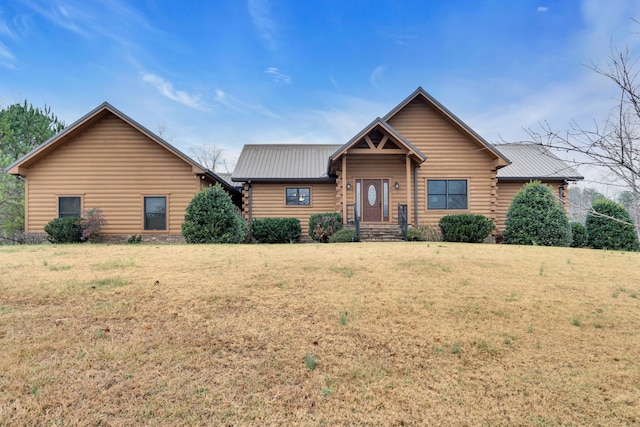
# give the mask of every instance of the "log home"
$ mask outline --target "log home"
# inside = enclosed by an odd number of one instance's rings
[[[100,233],[105,241],[126,241],[129,236],[142,235],[143,241],[181,241],[181,227],[187,205],[201,189],[220,182],[240,206],[241,195],[237,190],[218,175],[202,166],[109,104],[104,103],[11,165],[7,171],[24,179],[25,183],[25,232],[36,240],[44,238],[44,226],[55,217],[80,216],[89,208],[100,208],[108,223]]]
[[[497,234],[503,232],[506,213],[513,197],[527,181],[538,180],[552,185],[558,196],[566,205],[567,183],[582,179],[574,170],[543,148],[532,144],[510,144],[495,146],[485,140],[424,90],[419,88],[382,118],[375,119],[344,145],[247,145],[243,148],[231,179],[243,187],[243,214],[249,223],[255,218],[276,217],[295,217],[300,219],[304,236],[308,236],[308,218],[312,213],[336,211],[341,213],[345,224],[357,222],[371,229],[399,231],[399,226],[436,226],[443,215],[462,213],[480,214],[494,220]]]

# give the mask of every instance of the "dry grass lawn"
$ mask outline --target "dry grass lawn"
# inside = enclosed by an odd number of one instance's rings
[[[576,249],[440,243],[367,243],[323,245],[154,246],[55,245],[0,247],[0,425],[624,425],[640,424],[640,254]]]

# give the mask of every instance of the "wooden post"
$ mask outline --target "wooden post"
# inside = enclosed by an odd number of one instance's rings
[[[413,219],[412,216],[412,206],[413,202],[412,199],[411,168],[411,159],[408,154],[406,157],[406,193],[407,215],[407,223],[410,225]]]
[[[342,204],[342,208],[343,224],[347,224],[347,196],[346,192],[347,176],[346,174],[347,170],[346,151],[342,156],[342,161],[341,182]]]

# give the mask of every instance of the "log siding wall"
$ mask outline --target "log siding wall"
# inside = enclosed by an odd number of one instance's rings
[[[252,219],[265,218],[298,218],[301,224],[302,232],[302,239],[309,239],[308,228],[309,217],[314,213],[335,212],[336,186],[335,182],[311,183],[298,182],[292,183],[274,182],[252,182],[252,207]],[[304,188],[310,188],[310,205],[286,205],[286,191],[287,187]],[[246,220],[249,221],[248,189],[248,185],[245,185],[243,213]]]
[[[101,208],[108,223],[103,229],[102,234],[180,234],[186,207],[201,187],[200,179],[194,176],[191,166],[114,115],[109,115],[86,131],[29,168],[26,180],[26,208],[28,212],[25,230],[32,233],[42,232],[46,224],[57,216],[58,196],[81,196],[83,210],[96,207]],[[167,198],[167,230],[157,231],[144,231],[144,209],[143,204],[145,196],[163,196]]]
[[[497,185],[494,155],[486,154],[486,148],[479,146],[433,110],[424,102],[416,98],[387,122],[393,127],[418,149],[427,156],[427,160],[419,167],[417,180],[419,224],[435,226],[442,216],[459,213],[472,213],[484,215],[492,219],[496,220]],[[426,183],[427,179],[466,179],[468,183],[468,210],[428,210],[426,202]]]

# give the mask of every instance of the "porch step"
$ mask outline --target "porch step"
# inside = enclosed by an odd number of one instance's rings
[[[390,225],[390,224],[363,225],[361,222],[360,227],[360,241],[401,241],[403,240],[400,228],[397,224]],[[346,227],[354,229],[354,225],[349,225]]]

